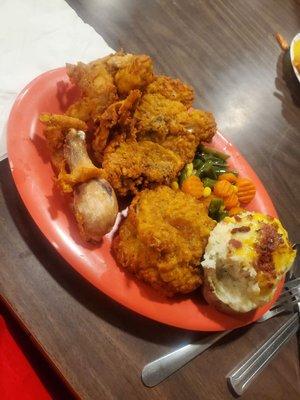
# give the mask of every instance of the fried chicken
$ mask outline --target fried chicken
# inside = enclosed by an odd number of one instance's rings
[[[58,176],[58,182],[63,192],[68,193],[72,192],[75,185],[86,182],[93,178],[100,177],[101,175],[101,170],[94,165],[88,155],[86,146],[85,133],[82,131],[78,131],[74,129],[70,129],[65,138],[63,149],[64,160],[68,168],[68,173],[65,168],[61,170]]]
[[[152,61],[150,57],[146,55],[137,55],[129,54],[117,53],[106,60],[106,64],[109,69],[114,76],[114,81],[118,91],[119,95],[123,97],[128,95],[130,91],[135,89],[144,90],[148,84],[154,80],[153,69],[153,65]]]
[[[195,152],[201,141],[210,141],[216,131],[216,124],[212,114],[204,111],[190,108],[188,109],[181,101],[171,100],[160,94],[146,93],[143,97],[134,114],[136,122],[137,141],[147,140],[154,141],[178,154],[184,163],[192,162]]]
[[[191,196],[179,191],[175,191],[165,186],[161,186],[153,190],[145,190],[135,197],[129,209],[128,216],[121,224],[118,233],[113,242],[113,249],[116,259],[121,266],[155,288],[161,291],[168,296],[189,293],[199,287],[202,281],[199,267],[201,258],[207,243],[208,237],[215,224],[208,216],[206,211],[202,204]]]
[[[127,138],[131,138],[135,137],[134,130],[133,114],[136,107],[137,103],[141,96],[141,92],[138,90],[132,90],[124,100],[121,100],[110,105],[106,110],[97,120],[98,127],[94,133],[93,148],[95,155],[95,159],[100,163],[102,160],[102,154],[104,149],[108,142],[109,135],[112,135],[114,130],[122,131]]]
[[[161,75],[162,76],[156,76],[155,80],[146,87],[146,93],[155,94],[159,94],[163,95],[166,99],[172,100],[179,101],[187,107],[191,107],[194,100],[195,93],[192,87],[186,84],[178,79],[174,79],[170,77]]]
[[[183,167],[183,163],[180,158],[173,152],[163,147],[156,143],[148,141],[138,142],[121,142],[118,138],[106,148],[102,165],[105,173],[104,175],[119,195],[124,196],[131,193],[136,194],[141,188],[152,187],[159,184],[170,184],[176,177],[179,172]]]
[[[64,115],[52,114],[44,113],[39,116],[40,121],[44,124],[44,135],[46,139],[48,147],[50,151],[51,159],[53,166],[57,175],[61,172],[65,170],[65,161],[63,151],[63,146],[66,134],[72,128],[78,130],[82,130],[84,131],[88,128],[85,122],[75,118]]]
[[[104,179],[100,178],[101,171],[94,166],[87,153],[85,137],[85,133],[71,128],[65,138],[64,149],[64,155],[66,164],[69,172],[60,172],[58,180],[64,192],[72,192],[73,197],[72,210],[76,219],[81,236],[87,241],[100,241],[104,235],[112,229],[118,212],[118,203],[114,191],[108,182]]]
[[[80,62],[77,65],[67,64],[67,73],[70,79],[81,91],[82,95],[80,99],[68,108],[66,112],[67,115],[78,118],[84,121],[88,121],[95,118],[103,113],[107,107],[118,100],[119,96],[123,98],[130,94],[130,90],[139,89],[143,90],[154,78],[152,61],[150,57],[145,55],[133,55],[120,52],[94,61],[88,64]]]
[[[81,90],[82,96],[79,100],[69,107],[65,114],[87,121],[102,113],[110,104],[117,100],[117,89],[114,83],[113,77],[107,69],[104,60],[100,59],[87,64],[80,62],[77,65],[67,64],[67,73],[72,83],[73,83]]]

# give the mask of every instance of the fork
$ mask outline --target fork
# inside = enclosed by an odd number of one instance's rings
[[[167,378],[197,356],[202,353],[227,334],[231,332],[231,329],[223,332],[211,335],[194,343],[186,345],[147,364],[142,371],[142,380],[145,385],[149,387],[155,386]],[[285,283],[285,288],[277,301],[268,312],[265,313],[263,317],[256,322],[263,322],[277,315],[286,311],[292,311],[293,305],[297,303],[293,296],[300,284],[300,278],[295,279]]]
[[[289,312],[293,311],[294,307],[297,303],[297,299],[294,297],[297,293],[299,289],[300,285],[300,278],[297,278],[289,282],[286,282],[285,285],[286,289],[282,293],[276,303],[272,307],[269,311],[268,311],[259,319],[255,322],[263,322],[275,316],[284,312]]]
[[[284,344],[290,340],[299,329],[299,320],[300,302],[298,302],[299,311],[292,313],[291,317],[267,340],[262,345],[243,361],[234,368],[227,376],[228,383],[232,390],[239,396],[243,394],[253,381],[264,369],[277,354]]]

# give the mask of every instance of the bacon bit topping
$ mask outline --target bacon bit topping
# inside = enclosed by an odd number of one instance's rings
[[[236,215],[234,215],[234,219],[238,222],[240,222],[242,220],[240,216]]]
[[[272,252],[276,250],[279,245],[283,243],[282,236],[278,233],[277,228],[275,224],[270,224],[262,223],[261,226],[260,233],[261,237],[260,242],[255,244],[256,251],[258,252],[258,258],[256,266],[259,270],[265,273],[269,274],[273,276],[275,275],[275,268],[272,255]]]
[[[239,232],[248,232],[250,231],[250,227],[248,226],[240,226],[242,227],[233,228],[231,231],[232,234]]]
[[[238,240],[234,239],[231,239],[229,242],[229,243],[232,247],[237,248],[237,249],[242,247],[242,242]]]

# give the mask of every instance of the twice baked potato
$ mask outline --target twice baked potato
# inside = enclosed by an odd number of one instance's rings
[[[204,296],[207,302],[223,312],[230,313],[243,313],[251,311],[271,300],[274,294],[277,285],[293,263],[296,253],[289,242],[287,233],[278,219],[255,212],[244,212],[243,214],[232,217],[227,217],[222,221],[218,223],[211,233],[202,263],[204,271]]]

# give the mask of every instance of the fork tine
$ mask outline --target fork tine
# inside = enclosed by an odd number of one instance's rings
[[[300,283],[300,278],[295,278],[295,279],[285,282],[284,287],[290,288],[293,287],[298,286]]]
[[[297,299],[292,300],[292,301],[274,309],[271,309],[268,311],[258,320],[255,322],[264,322],[273,317],[284,312],[287,312],[292,311],[292,306],[296,304],[297,304]]]
[[[283,292],[278,299],[274,304],[271,309],[275,308],[285,303],[290,301],[292,296],[293,297],[296,294],[299,289],[298,287],[293,287],[295,288],[287,289],[289,290]]]
[[[299,285],[292,287],[284,289],[283,290],[277,300],[270,309],[271,310],[277,307],[287,301],[294,295],[297,290],[299,290],[300,285],[298,286]]]

